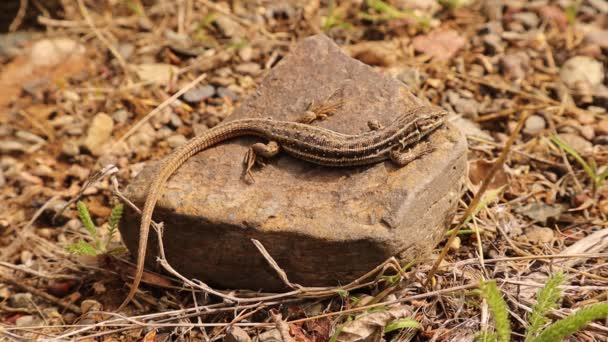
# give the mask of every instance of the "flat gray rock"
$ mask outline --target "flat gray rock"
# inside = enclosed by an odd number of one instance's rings
[[[155,221],[164,221],[165,253],[170,264],[183,275],[220,287],[274,291],[284,289],[283,284],[252,243],[251,238],[259,240],[287,274],[290,281],[306,286],[326,286],[344,284],[360,276],[392,256],[407,260],[430,253],[442,237],[454,214],[464,181],[466,162],[466,140],[456,129],[448,125],[428,137],[436,147],[435,151],[401,168],[388,161],[364,167],[336,168],[313,165],[293,158],[283,153],[269,161],[265,167],[254,169],[255,183],[250,185],[243,181],[243,158],[249,145],[261,140],[249,137],[234,139],[202,152],[188,160],[169,181],[155,211]],[[269,72],[258,89],[227,120],[256,117],[295,121],[301,118],[311,103],[318,104],[337,92],[344,105],[326,120],[312,123],[347,135],[369,131],[367,122],[373,119],[387,125],[400,112],[412,106],[419,106],[423,103],[411,94],[403,84],[347,56],[326,36],[315,36],[303,40],[275,67]],[[127,188],[125,195],[141,207],[158,164],[144,169]],[[140,217],[129,210],[121,227],[122,236],[130,251],[136,253]],[[158,247],[155,234],[151,232],[146,265],[154,266]]]

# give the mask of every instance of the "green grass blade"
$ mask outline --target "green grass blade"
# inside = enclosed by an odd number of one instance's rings
[[[595,320],[604,318],[608,316],[608,303],[601,303],[603,304],[598,304],[582,309],[575,313],[551,325],[541,332],[538,337],[531,341],[535,342],[548,342],[561,341],[565,338],[582,329],[591,322]]]
[[[494,320],[496,331],[497,341],[502,342],[510,342],[511,330],[507,306],[501,295],[500,291],[498,289],[495,281],[489,281],[481,284],[480,288],[482,295],[487,301],[489,309],[492,314]]]
[[[118,224],[121,219],[124,212],[124,204],[120,203],[114,206],[108,219],[108,223],[109,227],[111,230],[115,230],[118,226]]]
[[[388,333],[393,331],[402,329],[407,328],[419,328],[420,324],[415,320],[410,318],[404,318],[393,321],[386,326],[384,330],[384,333]]]
[[[557,303],[561,295],[561,291],[559,287],[562,283],[564,279],[564,274],[560,271],[548,279],[547,284],[537,293],[537,304],[533,306],[533,311],[529,317],[529,321],[530,325],[526,332],[526,341],[529,341],[538,335],[544,325],[550,321],[546,316],[549,311],[557,306]]]
[[[591,180],[595,181],[596,177],[595,171],[593,169],[582,157],[579,153],[575,151],[572,147],[565,142],[560,139],[555,135],[550,136],[551,141],[563,150],[574,158],[583,168]]]

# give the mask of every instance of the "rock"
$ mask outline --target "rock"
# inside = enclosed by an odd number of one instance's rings
[[[193,88],[187,91],[183,96],[183,100],[189,103],[194,104],[202,101],[209,97],[213,96],[215,93],[215,89],[212,85],[202,86]]]
[[[9,297],[8,303],[11,307],[16,308],[34,308],[33,297],[31,293],[16,293]]]
[[[608,49],[608,30],[597,30],[589,32],[585,36],[585,42],[589,43],[590,44],[595,44],[601,47],[601,48]]]
[[[437,30],[425,35],[417,36],[413,39],[412,44],[415,50],[431,56],[439,60],[448,60],[454,56],[466,43],[466,39],[455,30]]]
[[[532,115],[526,119],[525,125],[523,131],[525,133],[529,135],[536,136],[546,128],[546,123],[544,117],[543,117],[539,115]]]
[[[124,109],[120,109],[116,111],[112,114],[112,116],[113,120],[117,123],[125,123],[132,115],[130,112]]]
[[[145,82],[149,82],[156,83],[165,84],[170,82],[172,77],[176,75],[178,68],[174,66],[169,64],[157,63],[152,63],[148,64],[141,64],[134,66],[135,71],[140,79]]]
[[[176,148],[182,145],[188,141],[188,139],[184,136],[180,134],[176,134],[168,137],[167,140],[168,143],[171,148]]]
[[[90,299],[86,299],[81,302],[80,308],[83,314],[88,312],[91,311],[100,311],[102,307],[101,303],[95,300]]]
[[[168,262],[182,274],[220,287],[261,289],[272,291],[284,289],[284,285],[252,243],[251,238],[259,240],[292,282],[308,286],[326,286],[346,283],[362,275],[392,256],[407,260],[428,254],[441,239],[454,214],[465,178],[466,160],[466,140],[451,124],[428,137],[437,150],[401,168],[388,161],[356,168],[335,168],[319,166],[295,159],[284,153],[267,161],[266,167],[254,169],[255,183],[248,185],[243,180],[242,158],[252,142],[261,141],[253,136],[233,139],[197,154],[186,162],[169,180],[155,211],[155,220],[166,222],[164,246]],[[269,72],[256,91],[227,120],[251,117],[272,118],[291,121],[301,118],[311,102],[320,103],[333,93],[344,103],[332,117],[312,124],[346,134],[369,132],[368,122],[373,118],[386,125],[396,114],[408,107],[425,105],[398,82],[343,54],[331,40],[321,35],[303,40]],[[126,189],[126,196],[137,205],[142,205],[152,177],[157,173],[159,163],[145,168]],[[120,227],[122,238],[132,253],[136,250],[139,231],[139,216],[128,208]],[[157,243],[153,232],[148,245],[147,265],[154,265]]]
[[[600,13],[604,14],[608,13],[608,1],[604,0],[588,0],[587,2]]]
[[[236,22],[230,18],[224,15],[216,16],[214,21],[217,26],[219,30],[224,36],[229,38],[236,37],[244,37],[246,33],[244,29]]]
[[[226,97],[233,101],[237,101],[239,99],[238,95],[228,88],[224,87],[220,87],[217,89],[217,93],[220,98],[222,98]]]
[[[502,39],[498,34],[491,33],[487,35],[483,36],[483,41],[484,47],[486,54],[491,55],[499,54],[503,52],[505,48],[505,44]]]
[[[224,341],[227,342],[250,342],[252,341],[248,334],[241,328],[236,326],[232,326],[227,329],[226,330],[226,335]]]
[[[562,67],[560,73],[561,80],[570,88],[577,88],[579,82],[585,83],[591,86],[596,86],[602,84],[604,77],[604,71],[602,63],[592,58],[585,56],[576,56],[566,61]]]
[[[529,29],[538,27],[540,20],[536,13],[532,12],[518,12],[513,15],[513,19],[518,21],[524,24],[525,27]]]
[[[528,228],[524,234],[524,238],[533,243],[538,244],[543,244],[552,242],[554,238],[554,233],[552,229],[544,227],[532,227]]]
[[[608,119],[603,119],[602,121],[598,122],[595,126],[595,133],[598,135],[608,135]]]
[[[246,45],[238,50],[238,54],[240,58],[241,58],[243,62],[249,62],[253,57],[253,49],[250,45]]]
[[[247,62],[249,63],[243,63],[236,66],[235,69],[238,72],[242,74],[254,76],[258,75],[260,73],[261,69],[260,65],[257,63],[251,62]]]
[[[593,150],[593,146],[592,143],[586,140],[582,137],[576,134],[570,133],[562,133],[558,134],[558,138],[567,144],[571,147],[582,156],[587,156],[591,154]]]
[[[26,315],[20,317],[16,319],[15,324],[18,327],[29,327],[38,326],[41,322],[41,321],[38,317],[31,315]]]
[[[79,155],[80,153],[80,148],[79,144],[72,140],[64,140],[62,144],[62,153],[67,156],[73,157]]]
[[[530,69],[529,64],[529,58],[525,52],[521,51],[516,53],[505,54],[500,60],[500,65],[502,73],[509,79],[516,80],[524,78],[526,74]]]
[[[74,54],[84,54],[85,48],[76,41],[66,38],[59,38],[51,40],[49,39],[40,40],[33,45],[30,53],[31,59],[35,66],[53,66],[61,63],[65,63],[66,56]]]
[[[101,154],[103,150],[103,145],[110,139],[114,124],[112,118],[108,115],[104,113],[98,113],[93,119],[88,129],[86,137],[83,144],[92,154],[97,156]]]

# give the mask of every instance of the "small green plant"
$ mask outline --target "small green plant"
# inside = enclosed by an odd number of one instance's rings
[[[328,7],[328,15],[324,20],[322,26],[322,31],[326,32],[335,27],[346,29],[350,29],[352,25],[345,20],[347,8],[340,6],[336,6],[334,0],[330,0]]]
[[[581,0],[578,0],[573,2],[566,6],[564,10],[567,20],[568,24],[572,25],[575,24],[577,15],[581,4]]]
[[[537,302],[528,318],[530,324],[526,332],[525,342],[549,342],[560,341],[582,329],[591,322],[608,316],[608,303],[597,304],[580,310],[573,314],[550,325],[546,326],[550,321],[547,316],[552,309],[557,307],[558,301],[561,296],[560,286],[564,279],[564,275],[560,272],[551,277],[537,295]],[[477,336],[477,341],[492,342],[506,342],[510,341],[511,330],[507,306],[494,281],[481,283],[481,295],[487,302],[495,323],[496,332],[482,331]]]
[[[438,0],[438,3],[444,7],[454,10],[462,7],[468,4],[471,1],[465,0]]]
[[[597,193],[597,190],[601,187],[608,176],[608,166],[604,166],[603,169],[598,168],[597,164],[593,158],[589,159],[589,163],[575,150],[568,144],[555,135],[552,135],[550,138],[553,143],[557,145],[557,146],[575,159],[581,166],[590,179],[592,183],[592,192],[594,197]]]
[[[117,232],[119,222],[122,216],[124,209],[123,204],[119,203],[114,206],[108,219],[108,233],[105,240],[101,239],[98,233],[98,230],[92,220],[88,209],[84,203],[78,200],[77,206],[79,217],[89,235],[93,242],[81,241],[71,244],[66,247],[67,251],[73,254],[97,256],[98,255],[119,252],[123,248],[108,249],[112,238]]]
[[[420,27],[425,30],[430,28],[431,20],[427,17],[416,15],[412,10],[400,10],[381,0],[366,0],[367,7],[375,13],[360,12],[358,16],[362,19],[373,21],[387,21],[397,19],[411,19],[417,22]]]

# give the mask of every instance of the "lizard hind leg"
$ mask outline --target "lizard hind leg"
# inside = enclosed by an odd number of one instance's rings
[[[275,141],[271,141],[266,144],[262,143],[256,143],[250,146],[250,147],[246,153],[243,161],[245,166],[244,174],[244,178],[247,183],[251,184],[255,182],[252,171],[253,166],[257,163],[261,163],[258,158],[259,157],[270,158],[278,154],[280,150],[279,144]]]
[[[398,148],[393,149],[390,153],[390,157],[391,161],[400,166],[404,166],[417,159],[425,155],[434,151],[435,147],[431,146],[428,142],[417,144],[413,149],[402,150]]]

